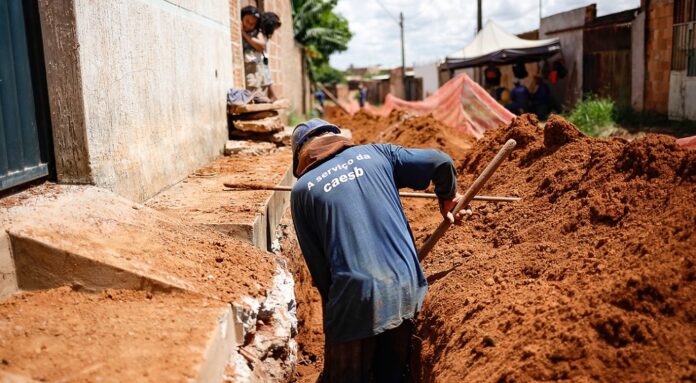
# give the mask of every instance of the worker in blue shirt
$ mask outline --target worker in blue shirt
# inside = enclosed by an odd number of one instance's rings
[[[520,114],[526,113],[529,108],[529,104],[530,94],[528,88],[518,79],[515,80],[514,87],[510,93],[511,102],[504,106],[511,112],[517,115],[522,115]]]
[[[455,216],[450,212],[462,196],[457,193],[455,167],[450,156],[436,150],[410,149],[388,144],[356,145],[349,139],[340,135],[339,127],[319,119],[314,119],[296,126],[292,138],[294,176],[299,178],[291,193],[292,217],[301,249],[314,283],[322,296],[325,339],[325,361],[321,382],[408,382],[408,366],[412,320],[420,309],[427,289],[427,283],[419,263],[413,237],[398,194],[399,188],[425,189],[432,181],[440,203],[440,211],[446,219],[457,221],[469,211],[459,211]]]

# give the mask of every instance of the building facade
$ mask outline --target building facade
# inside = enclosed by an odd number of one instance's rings
[[[0,2],[0,19],[12,32],[1,37],[0,46],[0,138],[0,191],[49,175],[59,183],[91,184],[108,189],[133,200],[142,201],[175,183],[222,153],[228,134],[225,95],[230,87],[244,87],[239,8],[249,2],[220,0],[195,1],[183,0],[29,0]],[[269,45],[269,57],[278,94],[292,101],[294,110],[301,112],[305,109],[301,49],[293,42],[291,0],[266,2],[265,8],[278,11],[284,25]]]

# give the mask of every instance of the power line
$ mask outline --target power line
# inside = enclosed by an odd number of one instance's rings
[[[376,1],[384,10],[392,20],[399,24],[399,20],[397,20],[397,18],[391,14],[391,13],[386,7],[380,0],[376,0]]]

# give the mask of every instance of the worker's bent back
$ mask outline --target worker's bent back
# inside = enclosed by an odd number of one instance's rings
[[[346,149],[302,175],[292,190],[291,200],[293,219],[301,248],[312,277],[324,300],[324,329],[328,342],[342,342],[368,337],[396,327],[405,319],[412,318],[420,308],[428,285],[418,262],[413,238],[398,195],[398,188],[425,189],[433,179],[439,196],[452,197],[456,190],[455,174],[451,159],[443,153],[433,150],[407,149],[392,145],[363,145]]]

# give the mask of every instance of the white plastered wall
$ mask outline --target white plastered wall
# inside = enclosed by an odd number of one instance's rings
[[[222,0],[74,0],[75,16],[84,105],[84,114],[92,182],[126,197],[141,201],[183,178],[221,153],[227,136],[225,95],[232,82],[232,68],[228,1]]]

